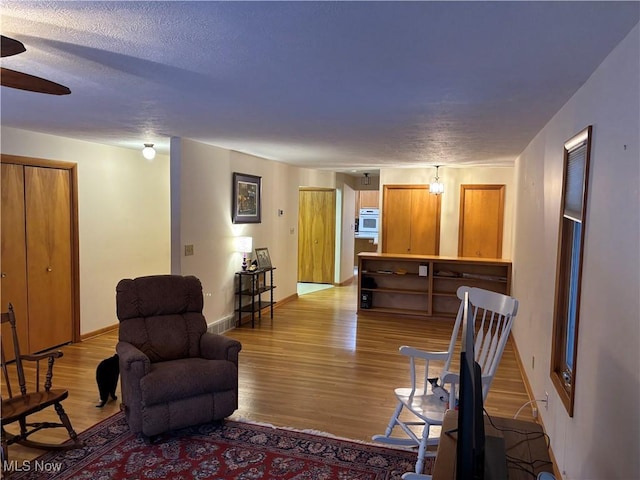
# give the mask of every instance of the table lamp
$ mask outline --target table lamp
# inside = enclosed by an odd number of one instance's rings
[[[242,269],[243,271],[247,269],[247,253],[250,253],[252,250],[252,237],[246,236],[236,237],[236,251],[243,253],[243,258]]]

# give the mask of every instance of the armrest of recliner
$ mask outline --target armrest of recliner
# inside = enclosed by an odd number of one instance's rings
[[[215,333],[206,332],[201,336],[200,344],[201,356],[208,359],[226,360],[233,362],[237,367],[238,363],[238,355],[242,347],[239,341],[223,335],[213,334]]]
[[[151,371],[151,363],[149,358],[139,349],[132,344],[124,341],[119,341],[116,346],[116,351],[119,356],[120,373],[121,381],[122,402],[126,413],[127,421],[132,432],[137,433],[142,431],[143,427],[143,415],[142,411],[143,403],[143,394],[141,386],[141,380]]]
[[[150,371],[150,360],[143,352],[133,345],[127,342],[121,341],[116,344],[116,352],[118,353],[120,366],[129,374],[133,375],[137,378],[141,378]]]

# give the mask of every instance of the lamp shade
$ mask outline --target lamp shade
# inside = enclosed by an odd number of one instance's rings
[[[246,236],[236,237],[236,251],[239,252],[244,253],[248,253],[252,252],[252,237]]]
[[[444,191],[444,184],[438,181],[433,181],[430,185],[430,190],[429,188],[430,193],[438,195],[443,193]]]

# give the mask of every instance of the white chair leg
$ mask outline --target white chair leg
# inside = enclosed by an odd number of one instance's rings
[[[385,431],[385,436],[389,437],[390,436],[392,435],[392,432],[396,424],[400,414],[403,408],[403,403],[399,401],[397,405]]]
[[[389,440],[392,434],[393,430],[397,423],[397,420],[402,410],[403,406],[402,402],[398,402],[393,414],[391,418],[385,431],[384,435],[373,435],[372,439],[379,442],[396,444],[396,442]],[[404,442],[400,443],[403,444]]]
[[[422,436],[419,447],[418,452],[418,456],[415,469],[415,473],[420,474],[422,473],[424,467],[424,463],[426,452],[426,450],[429,438],[430,424],[425,424],[422,432]]]

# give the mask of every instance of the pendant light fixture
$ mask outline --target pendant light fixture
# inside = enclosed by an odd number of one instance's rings
[[[435,176],[430,184],[430,188],[429,189],[431,194],[439,195],[443,193],[444,191],[444,186],[442,182],[441,184],[438,174],[439,166],[436,166],[436,172]]]

